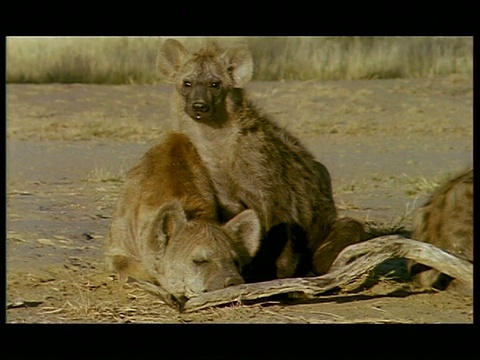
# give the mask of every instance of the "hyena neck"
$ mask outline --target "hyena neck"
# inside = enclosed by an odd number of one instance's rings
[[[184,102],[179,94],[175,94],[180,97],[174,100],[173,114],[175,121],[175,130],[186,134],[194,144],[202,157],[207,157],[213,160],[214,154],[218,154],[219,158],[225,161],[229,151],[236,142],[235,140],[243,131],[245,127],[245,119],[249,116],[245,116],[248,108],[248,102],[244,94],[243,89],[238,88],[234,88],[229,90],[228,94],[226,98],[223,110],[218,112],[215,123],[221,125],[215,126],[195,121],[186,114],[184,107]]]
[[[243,88],[233,88],[230,92],[227,98],[227,113],[231,116],[233,125],[241,132],[243,133],[257,129],[264,124],[264,119],[257,111],[254,105],[250,101]]]
[[[195,121],[188,116],[183,110],[175,113],[175,130],[188,136],[213,177],[218,174],[225,173],[222,169],[226,166],[232,149],[231,146],[233,139],[238,131],[236,128],[231,126],[218,128],[213,128],[207,125]]]
[[[244,120],[249,116],[246,117],[247,101],[243,94],[243,90],[239,89],[232,89],[227,96],[225,105],[227,118],[224,122],[224,126],[214,128],[206,124],[195,121],[187,115],[182,106],[176,106],[174,116],[177,122],[176,130],[181,132],[188,136],[196,148],[209,172],[217,192],[219,199],[226,211],[235,214],[241,211],[237,204],[228,200],[235,197],[233,193],[235,186],[235,175],[233,170],[236,159],[234,154],[238,153],[238,148],[241,144],[245,131]]]
[[[234,127],[226,127],[215,129],[203,124],[198,123],[190,124],[191,125],[184,129],[184,133],[188,134],[192,142],[195,146],[199,154],[209,169],[215,175],[219,172],[225,173],[224,168],[229,166],[232,157],[233,147],[238,136],[238,130]],[[189,119],[191,123],[193,121]]]
[[[225,127],[213,129],[204,124],[197,123],[185,114],[180,116],[183,126],[181,131],[188,136],[195,147],[203,163],[209,172],[213,185],[216,190],[216,198],[221,209],[220,214],[222,219],[227,220],[239,213],[244,209],[235,199],[233,190],[235,181],[231,170],[234,157],[236,140],[238,137],[238,130],[234,127]]]

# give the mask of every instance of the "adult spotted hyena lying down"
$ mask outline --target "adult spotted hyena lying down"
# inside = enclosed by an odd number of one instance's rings
[[[447,182],[435,191],[424,205],[418,209],[414,219],[413,238],[432,244],[459,257],[467,260],[473,263],[473,169],[470,169]],[[413,286],[421,288],[435,287],[440,289],[451,288],[456,291],[465,293],[466,289],[446,275],[410,260],[408,265],[412,278]]]
[[[228,219],[246,209],[254,209],[260,218],[263,234],[262,245],[245,277],[252,281],[269,279],[277,277],[302,276],[312,271],[319,275],[326,272],[340,250],[352,243],[360,241],[363,236],[363,225],[352,219],[338,219],[332,195],[331,180],[328,172],[296,138],[263,115],[248,100],[242,88],[251,78],[253,65],[251,54],[246,47],[238,47],[223,51],[213,44],[190,54],[177,40],[167,39],[161,47],[157,61],[159,73],[174,83],[176,89],[173,101],[173,116],[177,121],[177,129],[189,135],[209,171],[218,195],[223,217]]]
[[[182,301],[196,294],[243,283],[240,273],[241,267],[248,263],[258,248],[260,239],[260,224],[257,216],[253,210],[245,210],[222,226],[218,222],[217,205],[210,178],[195,149],[187,137],[180,134],[170,134],[163,143],[149,150],[137,165],[130,170],[113,216],[106,245],[106,256],[109,267],[118,272],[122,282],[128,275],[138,280],[148,281],[159,285],[178,300]]]

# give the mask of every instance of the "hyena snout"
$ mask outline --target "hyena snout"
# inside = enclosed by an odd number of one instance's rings
[[[186,112],[193,120],[202,122],[210,120],[212,107],[210,105],[206,100],[197,98],[186,103]]]
[[[212,109],[210,101],[212,101],[211,97],[208,93],[207,89],[200,85],[198,85],[193,87],[192,91],[186,95],[186,110],[187,114],[196,119],[202,118],[205,114],[209,113]]]
[[[209,111],[210,109],[210,108],[206,101],[200,100],[198,100],[193,102],[192,107],[193,111],[198,112],[205,113]]]

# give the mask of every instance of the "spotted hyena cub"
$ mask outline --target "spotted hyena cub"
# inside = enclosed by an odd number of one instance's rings
[[[473,169],[470,169],[447,182],[435,191],[428,200],[416,213],[414,220],[413,238],[432,244],[459,257],[467,260],[473,263]],[[462,288],[448,276],[426,266],[409,261],[408,266],[411,274],[414,287],[424,288],[429,287],[444,289],[448,287],[463,292]]]
[[[251,259],[258,249],[260,240],[260,224],[257,216],[253,210],[242,211],[223,225],[219,222],[217,201],[210,177],[196,150],[188,138],[181,134],[170,134],[163,143],[150,149],[136,165],[129,172],[112,219],[106,245],[106,256],[109,267],[118,273],[123,282],[127,277],[151,282],[160,286],[170,295],[181,303],[187,299],[200,293],[243,283],[244,281],[240,274],[241,270]]]
[[[327,272],[336,255],[346,246],[361,240],[364,233],[362,224],[352,219],[338,219],[333,199],[330,175],[325,166],[316,160],[298,139],[277,124],[253,105],[242,88],[252,77],[253,63],[250,51],[242,46],[223,50],[212,43],[192,53],[176,40],[169,39],[165,41],[160,50],[157,63],[159,72],[173,83],[175,89],[173,101],[173,116],[177,122],[177,129],[188,135],[210,173],[224,220],[228,219],[248,209],[253,209],[259,215],[263,236],[261,247],[245,276],[252,281],[271,279],[278,277],[303,276],[312,271],[319,275]]]

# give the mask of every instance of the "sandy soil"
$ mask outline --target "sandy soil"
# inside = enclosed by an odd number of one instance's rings
[[[232,323],[473,323],[473,300],[447,292],[406,292],[405,262],[401,259],[392,262],[376,274],[370,285],[356,293],[337,293],[307,301],[282,300],[206,309],[192,313],[180,313],[164,304],[158,298],[130,284],[120,289],[115,278],[103,268],[102,247],[110,219],[125,173],[169,126],[169,87],[165,85],[143,85],[113,86],[52,84],[48,85],[7,85],[7,301],[6,320],[10,323],[162,322],[167,323],[215,322]],[[296,134],[331,171],[335,198],[340,213],[365,220],[368,224],[411,229],[412,210],[421,203],[439,182],[473,163],[473,79],[462,75],[431,79],[310,82],[255,82],[247,87],[253,99],[273,118]]]

